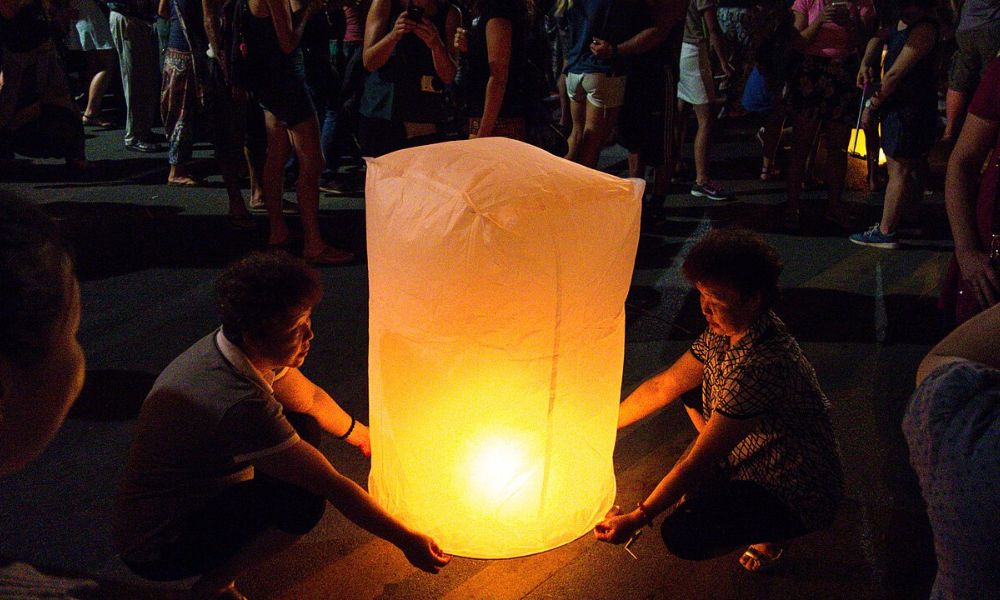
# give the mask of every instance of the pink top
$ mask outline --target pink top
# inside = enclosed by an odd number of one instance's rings
[[[346,28],[343,39],[344,42],[363,42],[364,34],[363,30],[364,28],[365,15],[360,8],[354,6],[344,5],[343,10],[346,23]]]
[[[850,35],[847,29],[828,20],[820,28],[808,46],[803,50],[804,54],[834,58],[841,58],[856,53],[858,49],[850,43]],[[834,0],[796,0],[790,10],[807,15],[807,23],[813,23],[822,12],[826,1],[830,3]],[[850,10],[858,15],[862,21],[874,17],[875,9],[872,0],[849,0],[848,5]]]

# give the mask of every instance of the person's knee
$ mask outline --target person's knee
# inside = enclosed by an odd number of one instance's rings
[[[662,522],[660,533],[668,552],[684,560],[699,561],[714,557],[718,554],[707,542],[706,529],[687,516],[686,512],[682,506]]]

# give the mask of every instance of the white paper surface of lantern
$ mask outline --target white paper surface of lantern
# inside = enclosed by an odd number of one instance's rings
[[[502,558],[541,552],[574,540],[597,524],[615,500],[615,481],[612,460],[620,395],[624,344],[624,307],[638,240],[642,182],[618,178],[565,161],[532,146],[504,138],[484,138],[402,150],[367,162],[366,209],[370,294],[369,369],[372,458],[369,489],[379,503],[405,523],[434,537],[446,552],[469,557]]]

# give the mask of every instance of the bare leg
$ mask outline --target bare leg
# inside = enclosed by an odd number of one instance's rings
[[[711,136],[714,120],[714,116],[711,104],[693,105],[698,127],[694,141],[694,153],[696,176],[696,183],[700,185],[707,183],[710,179],[709,174],[709,155]]]
[[[326,253],[339,253],[345,262],[354,258],[351,253],[328,248],[322,237],[319,226],[318,204],[319,200],[319,179],[324,163],[319,138],[319,127],[316,117],[314,116],[292,127],[289,133],[290,140],[298,158],[298,176],[296,184],[296,191],[304,236],[303,255],[307,260],[315,258]],[[270,152],[266,163],[270,165]]]
[[[601,150],[607,140],[611,130],[616,122],[620,107],[612,108],[600,108],[585,100],[585,125],[582,139],[577,155],[577,162],[585,166],[597,168]]]
[[[210,599],[215,598],[222,592],[234,584],[236,578],[243,573],[275,556],[295,543],[299,537],[275,529],[271,529],[266,531],[229,560],[212,570],[204,574],[192,585],[191,592],[192,599]]]
[[[794,228],[798,227],[799,214],[801,207],[800,201],[807,158],[819,127],[819,123],[811,119],[793,113],[793,122],[791,146],[791,152],[788,163],[787,184],[787,193],[788,205],[785,217],[785,225]]]
[[[968,99],[967,94],[958,90],[948,89],[946,93],[946,124],[943,139],[950,143],[954,143],[961,129],[967,107]]]
[[[909,161],[887,158],[887,166],[889,177],[886,189],[880,230],[887,235],[896,231],[900,218],[901,210],[908,198],[912,187],[911,180],[914,170],[914,165]]]
[[[586,124],[586,101],[576,102],[569,99],[569,104],[571,124],[571,130],[567,139],[568,145],[568,151],[565,157],[567,160],[576,161],[582,144],[583,135]]]
[[[777,150],[780,144],[786,115],[785,108],[779,103],[771,112],[768,116],[763,127],[763,132],[761,136],[762,146],[762,174],[761,179],[769,178],[775,169],[775,161]]]
[[[88,103],[83,115],[89,118],[98,118],[102,111],[103,98],[109,81],[109,74],[114,65],[114,53],[111,49],[85,52],[88,65],[88,71],[93,73],[88,92]]]
[[[263,198],[268,214],[270,226],[270,231],[268,243],[272,245],[279,245],[285,243],[289,236],[289,231],[282,212],[283,176],[284,166],[289,154],[290,146],[288,132],[271,112],[264,112],[267,137],[267,155],[262,175]]]
[[[827,201],[824,211],[827,215],[841,214],[846,208],[843,204],[843,193],[848,159],[847,150],[851,129],[850,125],[838,123],[828,123],[824,129],[827,147],[824,178],[827,189]]]

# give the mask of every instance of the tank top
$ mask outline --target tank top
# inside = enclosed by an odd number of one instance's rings
[[[360,113],[366,117],[401,122],[424,123],[440,123],[449,116],[444,84],[436,74],[433,63],[431,50],[414,34],[406,34],[397,45],[385,65],[368,75],[360,105]],[[437,13],[428,17],[440,33],[443,39],[446,35],[445,25],[451,4],[446,2],[437,2]],[[405,9],[398,2],[394,2],[388,23],[392,24]]]

